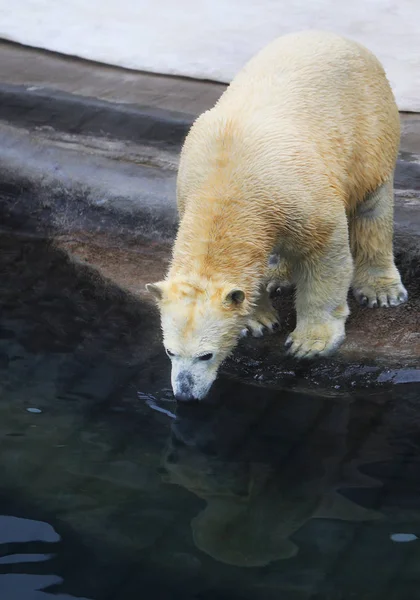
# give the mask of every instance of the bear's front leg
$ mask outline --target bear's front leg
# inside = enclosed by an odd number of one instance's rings
[[[279,327],[279,320],[277,312],[274,309],[265,284],[261,286],[260,294],[258,300],[257,305],[249,317],[246,324],[246,328],[243,330],[242,335],[245,336],[250,332],[255,337],[262,337],[267,332],[272,332]]]
[[[309,358],[328,355],[335,350],[345,337],[345,322],[349,312],[347,301],[347,297],[352,277],[353,266],[349,245],[347,221],[344,209],[340,209],[335,226],[327,242],[319,249],[313,253],[308,249],[306,257],[300,261],[296,273],[296,304],[297,322],[296,329],[291,333],[286,342],[290,354],[298,358]]]

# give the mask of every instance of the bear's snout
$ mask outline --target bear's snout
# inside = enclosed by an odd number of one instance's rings
[[[176,389],[174,390],[175,400],[182,402],[193,402],[198,400],[194,395],[193,390],[194,386],[194,382],[192,377],[190,373],[182,372],[177,375],[176,381]]]

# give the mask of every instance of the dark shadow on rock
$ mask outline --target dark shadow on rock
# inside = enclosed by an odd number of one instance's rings
[[[95,269],[88,265],[76,261],[48,240],[4,234],[0,237],[0,271],[2,282],[0,289],[0,302],[2,307],[1,338],[13,339],[22,346],[23,350],[36,354],[49,353],[73,353],[81,367],[92,358],[111,357],[133,366],[148,359],[157,351],[158,323],[156,311],[148,304],[143,303],[105,278]]]

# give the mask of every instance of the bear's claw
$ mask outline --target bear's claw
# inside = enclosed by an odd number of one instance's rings
[[[354,288],[353,293],[357,301],[363,306],[367,306],[370,308],[379,308],[394,307],[406,302],[408,299],[408,294],[404,286],[400,282],[396,282],[387,286],[368,286],[361,288]]]
[[[277,330],[280,326],[277,315],[273,308],[269,310],[257,310],[248,320],[246,324],[246,329],[243,330],[241,336],[246,336],[249,332],[254,337],[262,337],[266,333],[271,333]]]
[[[317,325],[304,324],[306,325],[298,325],[294,332],[290,334],[286,341],[285,346],[288,350],[288,354],[300,359],[310,359],[319,356],[326,356],[332,353],[340,344],[344,338],[345,334],[344,329],[344,321],[340,320],[335,321]]]

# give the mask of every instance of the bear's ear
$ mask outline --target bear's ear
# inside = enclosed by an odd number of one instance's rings
[[[239,306],[244,302],[245,298],[245,294],[242,290],[238,289],[231,289],[226,295],[224,301],[225,304],[236,306]]]
[[[156,300],[160,301],[162,299],[164,290],[163,287],[163,282],[158,282],[156,283],[149,283],[145,286],[147,291],[154,296]]]

